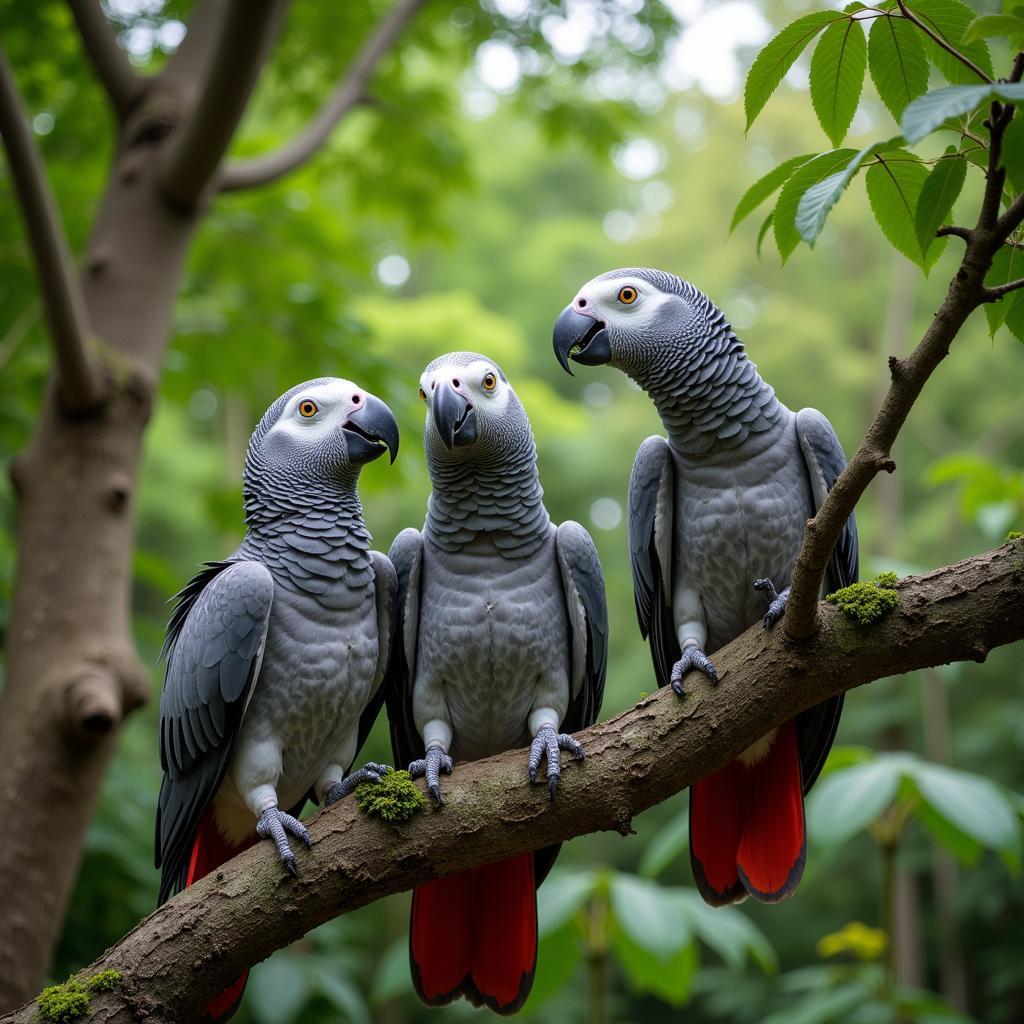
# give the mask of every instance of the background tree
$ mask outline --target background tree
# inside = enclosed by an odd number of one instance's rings
[[[649,673],[645,652],[629,626],[632,614],[619,505],[636,439],[657,429],[649,409],[612,375],[579,393],[560,379],[547,346],[551,319],[575,285],[607,266],[643,263],[676,267],[718,297],[787,404],[826,407],[849,450],[878,406],[885,354],[903,354],[924,328],[960,258],[949,247],[926,283],[887,256],[862,197],[853,193],[835,210],[814,256],[797,249],[784,271],[752,258],[754,232],[722,246],[726,216],[748,182],[776,161],[821,145],[798,88],[784,86],[743,149],[739,115],[681,78],[711,46],[716,14],[688,16],[679,43],[656,47],[650,36],[614,27],[638,52],[628,65],[597,42],[582,63],[555,12],[503,6],[471,30],[463,8],[438,10],[434,31],[447,45],[424,45],[419,18],[410,28],[401,64],[379,67],[373,107],[357,109],[324,157],[278,185],[217,200],[189,258],[139,492],[139,545],[133,561],[137,643],[151,665],[168,597],[210,548],[212,522],[229,551],[238,530],[238,468],[252,418],[277,391],[312,372],[346,372],[390,398],[415,438],[419,409],[403,368],[453,346],[485,348],[505,363],[532,410],[553,514],[599,525],[615,623],[607,712],[633,704]],[[661,1003],[690,999],[693,1019],[761,1020],[773,1005],[814,1020],[849,1019],[849,1005],[875,1003],[878,943],[841,927],[852,919],[876,923],[881,860],[866,856],[868,837],[817,849],[799,900],[748,918],[690,915],[677,800],[637,819],[638,840],[593,837],[569,846],[565,870],[549,882],[540,977],[527,1013],[560,1020],[656,1017]],[[990,350],[972,321],[914,409],[897,454],[900,473],[878,481],[859,508],[870,571],[938,565],[1000,540],[1021,515],[1019,396],[1020,353],[1002,333]],[[960,934],[970,1007],[980,1019],[1013,1019],[1021,984],[1012,926],[1016,892],[1001,861],[982,851],[1006,843],[1006,832],[983,843],[927,818],[927,802],[909,788],[896,866],[920,926],[915,951],[923,986],[945,985],[950,945],[924,941],[932,915],[945,914]],[[404,899],[390,899],[332,923],[256,970],[244,1012],[263,1022],[328,1017],[409,1019],[420,1012],[405,994]],[[129,723],[86,847],[84,868],[53,970],[58,979],[86,964],[152,907],[151,816],[157,783],[151,710]],[[840,742],[921,748],[919,694],[951,701],[952,733],[927,716],[929,753],[948,745],[962,766],[1020,790],[1020,661],[1009,653],[951,675],[877,684],[851,697]],[[103,175],[102,118],[61,7],[50,4],[40,21],[9,15],[4,30],[74,246],[80,248]],[[336,72],[338,39],[357,41],[342,10],[314,16],[301,4],[291,17],[270,65],[240,144],[244,152],[271,150],[305,122]],[[2,341],[4,450],[22,443],[36,405],[45,361],[26,251],[12,205],[3,211],[6,251]],[[381,543],[422,513],[426,477],[412,445],[405,448],[400,495],[371,472],[367,479],[369,518]],[[172,45],[176,7],[125,14],[120,39],[138,61],[162,64],[158,40]],[[934,852],[919,821],[973,862],[957,903],[943,902],[929,867]],[[862,964],[814,966],[814,939],[829,932],[840,957],[868,956]],[[878,137],[885,110],[867,95],[855,129]],[[626,899],[647,909],[635,935],[615,912]],[[721,18],[766,32],[752,8],[731,7]],[[976,212],[980,188],[969,179],[959,208]],[[812,842],[832,838],[811,807]],[[723,83],[705,70],[701,87],[720,90]],[[864,755],[837,751],[836,768]],[[625,118],[615,99],[637,100]],[[920,1012],[941,1012],[921,994]]]

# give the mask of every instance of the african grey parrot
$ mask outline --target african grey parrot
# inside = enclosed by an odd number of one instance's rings
[[[594,723],[602,701],[606,667],[607,619],[602,570],[592,539],[575,521],[553,526],[543,502],[532,432],[521,402],[496,362],[476,353],[456,352],[430,362],[420,380],[420,396],[426,404],[425,448],[432,489],[423,530],[405,529],[388,552],[398,575],[398,630],[388,684],[388,707],[395,758],[417,776],[424,775],[436,803],[441,804],[440,773],[451,773],[453,759],[472,760],[529,744],[528,773],[532,782],[544,757],[550,794],[554,799],[560,771],[560,749],[582,759],[581,744],[565,733]],[[499,1013],[515,1013],[529,995],[536,963],[536,891],[558,854],[557,846],[427,883],[413,892],[409,959],[417,992],[428,1005],[443,1005],[462,995]]]
[[[378,779],[383,767],[372,764],[348,774],[384,700],[383,679],[390,651],[396,579],[390,561],[371,549],[356,485],[360,469],[388,449],[394,461],[399,439],[396,420],[386,404],[347,380],[323,377],[295,386],[270,406],[250,439],[244,474],[246,534],[239,548],[225,560],[208,563],[178,595],[165,640],[166,674],[160,709],[160,752],[163,775],[156,820],[156,865],[163,868],[160,904],[260,838],[272,837],[285,869],[298,874],[286,833],[311,846],[310,836],[297,817],[309,797],[329,806],[364,780]],[[223,1021],[235,1010],[244,986],[244,976],[206,1008],[207,1015]]]
[[[783,616],[793,567],[807,519],[817,511],[845,465],[844,453],[829,422],[815,409],[790,412],[761,378],[720,310],[694,286],[668,273],[650,269],[624,269],[606,273],[586,283],[556,321],[553,342],[561,366],[571,373],[568,359],[587,365],[609,364],[625,372],[652,398],[669,437],[648,437],[637,453],[629,486],[628,527],[636,605],[642,634],[649,639],[658,685],[670,684],[681,697],[684,673],[696,668],[717,682],[716,670],[708,657],[762,618],[766,629]],[[803,872],[806,850],[803,797],[817,777],[836,733],[843,698],[835,697],[811,709],[761,739],[729,765],[692,786],[690,808],[690,857],[698,889],[709,904],[726,904],[751,895],[765,902],[779,901],[794,892]],[[852,514],[829,563],[826,582],[830,591],[857,581],[858,531]]]

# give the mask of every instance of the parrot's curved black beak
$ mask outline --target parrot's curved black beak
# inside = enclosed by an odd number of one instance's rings
[[[390,462],[394,463],[399,447],[399,429],[394,414],[384,402],[369,393],[364,393],[365,397],[360,405],[352,411],[342,426],[346,439],[349,462],[359,465],[369,463],[381,455],[386,448],[390,454]]]
[[[433,391],[433,420],[435,428],[446,447],[450,449],[473,443],[477,438],[477,424],[475,408],[471,402],[457,393],[449,383],[441,380]]]
[[[611,350],[605,323],[577,312],[573,305],[569,305],[563,311],[556,322],[553,332],[553,348],[559,363],[566,372],[573,376],[569,363],[570,359],[584,365],[606,365],[611,359]]]

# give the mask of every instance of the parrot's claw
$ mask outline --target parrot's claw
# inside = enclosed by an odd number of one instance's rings
[[[360,784],[369,782],[373,783],[380,782],[383,776],[394,770],[389,766],[369,761],[363,768],[351,773],[344,779],[331,785],[324,794],[324,808],[329,807],[354,791]]]
[[[773,582],[770,578],[762,578],[754,581],[753,587],[763,593],[769,603],[769,608],[763,618],[763,625],[766,630],[774,625],[783,616],[789,596],[790,588],[786,588],[778,593]]]
[[[299,820],[274,806],[263,811],[257,823],[256,830],[260,838],[272,838],[282,864],[286,871],[294,877],[298,877],[298,871],[294,856],[288,843],[287,836],[289,832],[297,838],[308,848],[312,848],[312,840],[306,828]]]
[[[451,775],[454,765],[453,759],[437,746],[427,749],[425,758],[416,760],[409,764],[408,771],[413,778],[425,777],[428,792],[439,807],[443,804],[440,786],[440,773]]]
[[[682,681],[684,677],[691,669],[695,669],[707,675],[713,685],[717,684],[718,678],[717,671],[713,664],[700,648],[691,643],[683,650],[681,658],[674,665],[671,672],[670,680],[672,688],[679,697],[684,696]]]
[[[560,750],[568,750],[574,759],[583,760],[585,755],[582,745],[571,735],[563,733],[557,733],[552,726],[541,726],[532,742],[528,760],[528,770],[531,783],[536,783],[541,758],[546,758],[548,789],[551,800],[555,798],[561,771]]]

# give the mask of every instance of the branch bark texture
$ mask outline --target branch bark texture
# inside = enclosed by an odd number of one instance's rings
[[[232,191],[254,187],[272,182],[300,167],[323,146],[341,119],[363,100],[367,86],[379,61],[388,52],[424,0],[400,0],[377,25],[328,100],[308,125],[289,143],[277,151],[255,158],[227,164],[221,177],[220,187],[222,191]]]
[[[820,631],[809,642],[791,642],[781,630],[751,629],[716,655],[721,680],[715,689],[696,673],[689,675],[685,700],[664,689],[625,712],[578,734],[587,752],[586,761],[566,765],[556,801],[548,801],[546,787],[527,783],[524,750],[457,767],[446,785],[446,804],[396,828],[366,817],[347,799],[312,821],[313,850],[299,852],[299,879],[283,875],[273,851],[261,843],[188,889],[145,920],[82,974],[113,968],[123,975],[117,990],[94,999],[90,1021],[123,1024],[144,1019],[156,1024],[194,1020],[206,1001],[243,970],[327,920],[432,878],[595,831],[630,832],[631,818],[728,762],[766,731],[825,698],[882,677],[959,660],[983,661],[990,649],[1024,638],[1024,541],[1018,539],[995,550],[898,584],[899,608],[867,630],[847,622],[832,606],[822,606]],[[32,1002],[1,1020],[0,1024],[35,1024],[37,1010]]]

